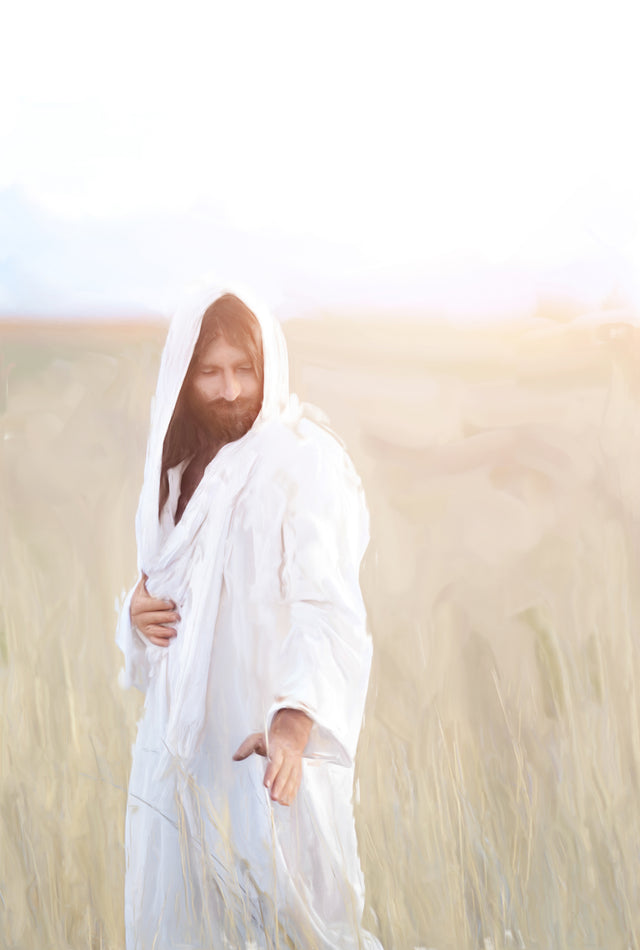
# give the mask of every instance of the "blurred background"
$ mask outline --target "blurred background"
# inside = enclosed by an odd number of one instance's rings
[[[639,72],[635,23],[628,3],[401,2],[389,5],[328,2],[320,10],[292,2],[220,4],[191,0],[181,4],[117,0],[107,6],[71,0],[54,5],[28,0],[6,11],[0,44],[2,151],[0,162],[0,312],[9,315],[87,316],[169,314],[189,282],[211,271],[249,283],[286,317],[329,306],[417,310],[484,318],[529,313],[541,300],[567,298],[587,310],[614,296],[637,303],[640,195],[637,172],[640,147],[634,121]]]
[[[265,299],[282,320],[290,351],[293,390],[325,409],[362,475],[371,511],[372,540],[361,572],[375,654],[354,802],[367,893],[366,923],[389,948],[619,948],[640,947],[638,778],[640,774],[638,532],[640,147],[634,124],[639,69],[633,11],[627,3],[496,3],[296,4],[126,3],[27,2],[6,12],[0,43],[0,406],[2,410],[0,604],[0,948],[122,948],[123,815],[131,747],[142,698],[118,689],[119,655],[113,641],[117,600],[135,578],[134,514],[142,476],[149,409],[169,314],[191,285],[205,277],[239,280]]]

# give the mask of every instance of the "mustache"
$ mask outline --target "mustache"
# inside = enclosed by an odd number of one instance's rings
[[[249,412],[259,410],[262,400],[239,397],[231,402],[221,397],[219,397],[210,402],[207,407],[209,411],[215,414],[221,418],[235,418]]]

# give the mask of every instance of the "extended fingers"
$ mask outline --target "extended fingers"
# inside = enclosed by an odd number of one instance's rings
[[[292,769],[290,776],[284,789],[281,794],[280,801],[281,804],[289,806],[293,804],[301,783],[302,773],[301,765],[299,762],[298,765],[295,769]]]
[[[266,788],[271,790],[276,780],[283,763],[283,759],[284,757],[281,751],[277,749],[271,749],[270,752],[268,762],[263,781],[263,783]]]
[[[290,805],[295,798],[301,781],[302,769],[300,756],[295,754],[282,755],[270,762],[265,774],[264,784],[270,789],[270,796],[273,801],[283,805]]]
[[[302,772],[301,756],[295,753],[287,752],[276,746],[270,753],[263,781],[264,785],[270,792],[270,796],[273,801],[283,805],[289,805],[293,803],[301,782]],[[266,756],[265,738],[263,733],[255,733],[248,736],[240,745],[233,756],[234,761],[242,761],[254,753]]]
[[[234,761],[240,761],[245,759],[254,753],[261,755],[266,755],[266,749],[263,733],[254,733],[247,737],[241,744],[233,756]]]

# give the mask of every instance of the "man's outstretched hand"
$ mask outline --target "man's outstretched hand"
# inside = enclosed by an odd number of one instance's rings
[[[154,598],[149,594],[146,588],[147,576],[143,574],[132,596],[130,604],[130,612],[131,620],[135,627],[152,643],[159,646],[168,646],[171,639],[176,636],[176,628],[170,625],[180,620],[176,605],[172,602]]]
[[[300,710],[290,709],[282,709],[274,716],[269,732],[268,744],[269,748],[268,763],[264,778],[264,784],[270,791],[270,799],[283,805],[292,805],[299,788],[302,776],[302,757],[313,723],[312,719]],[[267,757],[267,749],[264,733],[254,733],[246,738],[233,756],[234,761],[240,761],[255,753]]]

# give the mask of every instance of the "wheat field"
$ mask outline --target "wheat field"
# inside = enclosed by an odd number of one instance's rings
[[[356,818],[367,891],[366,923],[388,949],[497,950],[623,950],[640,947],[640,813],[639,626],[640,426],[639,334],[628,325],[609,325],[576,326],[544,319],[466,328],[430,321],[330,318],[286,323],[294,390],[326,411],[362,475],[371,511],[372,539],[361,574],[374,644],[374,665],[357,767]],[[4,950],[123,948],[123,825],[130,754],[142,697],[118,688],[119,655],[114,643],[115,601],[136,577],[133,520],[142,473],[149,410],[164,334],[162,325],[38,325],[18,322],[0,327],[1,472],[0,655],[0,947]]]

